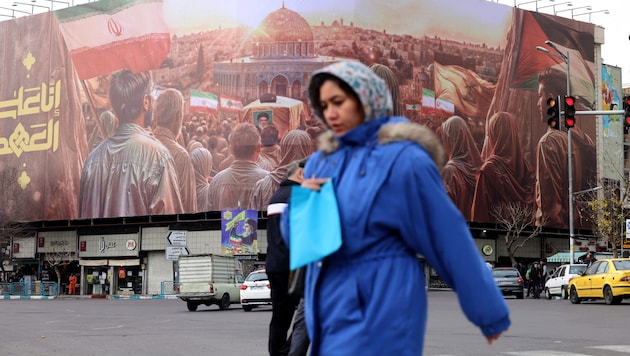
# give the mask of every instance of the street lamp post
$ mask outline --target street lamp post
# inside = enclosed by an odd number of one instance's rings
[[[554,15],[556,15],[561,12],[570,11],[571,11],[571,17],[573,20],[573,15],[575,10],[584,9],[588,10],[588,11],[592,10],[591,6],[580,6],[582,7],[577,7],[568,9],[560,10],[556,12],[554,12]]]
[[[543,0],[535,0],[531,1],[528,1],[520,3],[517,4],[515,0],[515,7],[520,7],[520,5],[528,4],[532,3],[536,3],[536,11],[538,11],[538,2]],[[550,1],[554,1],[556,0],[552,0]]]
[[[43,1],[47,1],[51,2],[51,9],[55,10],[54,9],[54,5],[55,3],[59,3],[66,4],[66,7],[70,7],[71,6],[69,2],[57,0],[45,0]],[[34,2],[35,2],[35,0],[31,1]]]
[[[568,144],[567,151],[568,163],[568,179],[569,219],[570,249],[570,264],[574,264],[574,247],[575,243],[574,230],[574,210],[573,187],[573,174],[572,151],[572,129],[568,127]],[[570,62],[569,58],[570,52],[568,51],[564,53],[558,49],[554,42],[548,40],[544,42],[557,52],[560,58],[562,58],[566,65],[567,69],[566,78],[567,76],[567,86],[566,95],[571,96],[570,81]],[[548,49],[537,45],[536,49],[551,55]]]
[[[12,6],[23,5],[32,7],[32,10],[31,15],[35,14],[34,13],[34,8],[37,7],[43,8],[49,11],[51,10],[50,7],[31,3],[13,2]]]
[[[12,8],[0,7],[0,9],[3,9],[12,11],[12,17],[15,18],[15,12],[22,13],[28,15],[32,15],[32,13],[28,13],[28,12],[15,9]]]
[[[542,6],[537,8],[539,10],[545,8],[552,7],[552,8],[554,15],[556,11],[555,10],[556,6],[565,5],[565,4],[570,7],[573,6],[573,5],[571,1],[567,1],[569,2],[564,2],[551,5]]]
[[[600,13],[609,14],[609,10],[599,10],[597,11],[591,11],[589,12],[572,15],[572,19],[573,18],[576,16],[587,15],[588,13],[589,17],[589,24],[591,21],[591,15],[595,13]]]

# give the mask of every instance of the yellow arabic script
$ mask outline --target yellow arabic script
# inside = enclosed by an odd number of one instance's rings
[[[47,124],[34,124],[30,126],[29,131],[19,122],[13,132],[9,137],[0,137],[0,155],[14,154],[19,158],[23,152],[47,151],[52,149],[53,152],[57,151],[59,142],[59,120],[50,119]]]
[[[59,108],[61,97],[61,80],[56,80],[58,81],[49,85],[42,83],[40,87],[26,88],[22,86],[16,91],[14,91],[13,99],[0,101],[0,119],[7,118],[11,118],[16,119],[21,116],[43,113],[46,113]]]

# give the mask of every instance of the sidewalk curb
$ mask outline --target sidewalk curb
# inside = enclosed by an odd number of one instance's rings
[[[0,300],[54,300],[52,299],[67,300],[92,299],[90,295],[80,296],[77,295],[73,296],[36,296],[4,295],[0,295]],[[112,296],[106,296],[106,298],[101,299],[123,300],[125,299],[144,300],[167,299],[177,299],[177,297],[173,295],[128,295],[130,296],[122,295],[114,295]]]
[[[142,300],[151,299],[177,299],[177,297],[173,295],[115,295],[113,296],[108,296],[108,299],[138,299]]]

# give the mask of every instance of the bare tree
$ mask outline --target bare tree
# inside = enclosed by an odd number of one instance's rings
[[[514,256],[517,251],[533,238],[539,235],[546,221],[541,221],[540,226],[534,226],[532,218],[532,206],[519,202],[508,202],[502,203],[492,207],[491,213],[494,217],[496,221],[506,232],[504,238],[504,242],[509,255],[512,266],[516,268],[518,264]]]
[[[5,272],[4,266],[10,261],[11,255],[11,237],[22,237],[27,236],[28,228],[28,224],[20,221],[17,215],[22,209],[24,203],[22,197],[22,189],[18,182],[18,170],[15,168],[4,168],[0,173],[0,246],[3,246],[4,253],[0,253],[0,271]]]
[[[45,259],[48,264],[52,267],[57,277],[57,283],[58,287],[57,294],[60,294],[61,280],[61,272],[59,267],[68,263],[73,259],[73,253],[67,245],[58,244],[52,247],[51,251],[45,254]]]
[[[586,206],[585,213],[593,226],[593,232],[600,240],[608,243],[612,248],[613,257],[618,257],[618,250],[623,243],[625,235],[625,228],[626,210],[624,206],[626,203],[624,198],[628,195],[627,190],[623,195],[621,193],[618,181],[605,181],[599,186],[603,187],[603,193],[594,199],[587,201]]]

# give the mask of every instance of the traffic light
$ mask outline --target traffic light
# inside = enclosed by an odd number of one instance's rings
[[[558,100],[554,97],[550,97],[547,101],[548,108],[547,112],[548,120],[547,119],[548,126],[554,129],[559,129],[560,112]]]
[[[623,99],[624,120],[624,130],[627,134],[627,132],[630,127],[630,96],[625,96]]]
[[[564,109],[565,115],[565,127],[568,128],[573,128],[575,125],[576,120],[575,119],[575,98],[572,96],[565,96],[564,101],[565,105]]]

